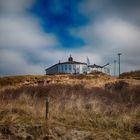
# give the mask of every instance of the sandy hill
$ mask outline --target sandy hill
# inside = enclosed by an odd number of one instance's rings
[[[121,78],[128,79],[133,79],[140,80],[140,70],[138,71],[126,72],[121,74]]]
[[[9,139],[14,140],[18,139],[43,140],[47,139],[52,140],[63,140],[67,139],[76,140],[80,139],[81,140],[106,140],[110,139],[113,140],[118,139],[122,140],[127,139],[139,139],[140,137],[140,80],[133,78],[129,79],[124,76],[120,78],[115,78],[105,74],[101,73],[93,73],[86,75],[71,75],[67,74],[63,75],[32,75],[16,76],[6,77],[0,78],[0,139],[5,140]],[[48,108],[47,120],[46,118],[46,97],[48,97]]]

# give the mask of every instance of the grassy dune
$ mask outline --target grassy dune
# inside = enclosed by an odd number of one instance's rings
[[[115,78],[102,74],[95,74],[91,75],[80,75],[76,76],[72,75],[39,76],[28,76],[6,77],[0,79],[0,138],[6,139],[10,137],[12,139],[19,139],[17,138],[26,139],[44,139],[46,138],[59,140],[60,139],[69,139],[90,140],[94,139],[101,140],[116,140],[118,139],[123,140],[127,139],[138,140],[140,139],[140,81],[133,79],[119,79]],[[49,107],[48,120],[45,119],[45,104],[47,95],[49,99]],[[20,131],[21,126],[25,131]]]
[[[121,74],[121,78],[133,79],[140,80],[140,70],[137,71],[127,72]]]

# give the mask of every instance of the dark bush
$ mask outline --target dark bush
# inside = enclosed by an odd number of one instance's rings
[[[119,91],[118,90],[126,89],[128,87],[128,83],[127,83],[124,81],[118,81],[114,83],[109,83],[105,84],[105,89],[109,91],[117,91],[115,90]]]
[[[28,94],[32,96],[33,97],[42,98],[46,98],[46,96],[49,96],[51,99],[68,100],[74,95],[75,100],[77,98],[81,98],[86,104],[86,101],[90,100],[90,101],[95,98],[96,98],[106,105],[117,104],[125,104],[130,107],[140,104],[140,90],[139,86],[135,86],[127,88],[128,86],[128,84],[123,81],[121,81],[114,83],[109,83],[105,85],[105,89],[97,87],[90,88],[86,88],[81,84],[74,85],[54,84],[49,84],[46,86],[23,86],[19,88],[13,89],[8,89],[0,93],[0,99],[3,100],[15,99],[19,97],[22,94]],[[88,104],[85,108],[89,108]],[[112,90],[112,92],[109,91]]]

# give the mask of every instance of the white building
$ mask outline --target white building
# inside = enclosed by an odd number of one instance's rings
[[[45,68],[46,74],[54,74],[65,73],[69,73],[73,74],[76,73],[83,74],[81,73],[86,73],[88,69],[87,63],[85,63],[73,61],[73,58],[71,56],[69,57],[67,62],[60,63],[60,62],[46,69]]]

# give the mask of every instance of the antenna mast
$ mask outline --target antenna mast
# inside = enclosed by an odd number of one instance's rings
[[[119,64],[119,78],[120,76],[120,56],[123,54],[119,53],[118,52],[119,62],[118,60]]]
[[[114,76],[116,76],[116,62],[118,61],[114,60]]]

